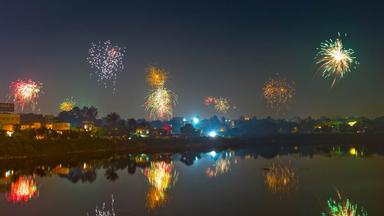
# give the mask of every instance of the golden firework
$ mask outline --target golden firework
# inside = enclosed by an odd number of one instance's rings
[[[69,97],[71,98],[67,98],[61,103],[59,109],[60,107],[60,111],[64,111],[68,112],[72,110],[75,107],[76,103],[74,99],[72,98],[74,97]]]
[[[292,82],[290,82],[283,78],[272,78],[268,81],[265,84],[263,88],[263,96],[266,101],[266,102],[271,108],[277,112],[279,112],[289,103],[293,100],[295,93],[295,84]]]
[[[154,88],[159,88],[164,86],[168,78],[168,74],[167,73],[164,69],[160,69],[160,68],[154,66],[150,66],[147,70],[147,76],[146,78],[149,85]]]
[[[318,48],[318,52],[316,56],[316,64],[318,64],[322,72],[322,76],[326,78],[333,77],[332,88],[335,83],[337,79],[343,78],[345,74],[351,72],[351,69],[355,67],[358,63],[354,55],[355,53],[353,49],[346,49],[343,44],[340,33],[338,33],[338,37],[334,40],[330,39],[325,41],[320,44],[320,48]]]

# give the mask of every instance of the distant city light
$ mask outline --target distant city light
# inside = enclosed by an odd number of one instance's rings
[[[208,136],[213,138],[217,136],[217,132],[216,131],[212,131],[208,133]]]
[[[358,122],[356,121],[352,121],[348,122],[348,125],[352,127]]]
[[[357,151],[354,147],[350,148],[349,152],[351,154],[349,155],[356,156],[357,156],[358,152]]]
[[[216,157],[217,153],[214,151],[212,151],[207,154],[211,155],[209,156]]]

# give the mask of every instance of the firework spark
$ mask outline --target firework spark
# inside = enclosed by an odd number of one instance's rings
[[[116,45],[112,45],[110,40],[104,42],[92,43],[89,51],[89,55],[86,59],[93,69],[94,68],[93,74],[97,77],[97,81],[103,85],[106,89],[111,83],[113,88],[114,93],[117,79],[117,73],[124,70],[124,66],[123,61],[124,57],[125,49],[120,47]]]
[[[42,87],[43,87],[42,83],[33,81],[34,80],[17,80],[19,81],[12,82],[9,87],[11,91],[11,96],[13,101],[16,105],[17,106],[21,108],[21,111],[23,111],[26,104],[30,104],[32,108],[33,111],[38,103],[38,100],[40,96]]]
[[[231,107],[230,102],[230,100],[226,98],[222,97],[217,98],[215,97],[209,96],[204,99],[204,104],[207,106],[213,106],[216,110],[217,112],[222,113],[224,114],[228,112]]]
[[[273,194],[283,194],[288,192],[295,188],[297,183],[297,177],[293,169],[287,166],[283,166],[278,164],[273,164],[266,173],[265,176],[265,183],[269,189]]]
[[[335,83],[337,79],[343,78],[345,74],[351,72],[351,69],[356,67],[358,63],[354,55],[355,53],[353,49],[346,49],[343,44],[340,33],[338,33],[338,37],[335,40],[331,39],[325,41],[320,44],[320,48],[318,48],[318,52],[316,56],[316,64],[318,64],[322,72],[322,76],[326,78],[333,77],[332,88]]]
[[[295,92],[295,84],[292,82],[290,82],[283,78],[271,78],[270,80],[266,82],[263,88],[263,96],[267,103],[271,108],[277,112],[281,111],[282,108],[283,110],[284,105],[286,105],[291,102],[294,96]]]
[[[27,202],[38,195],[38,191],[36,182],[34,181],[32,177],[27,177],[21,176],[23,177],[19,177],[17,181],[11,184],[11,191],[7,196],[7,200],[14,203]]]
[[[150,66],[147,70],[147,81],[148,83],[151,87],[156,88],[164,87],[165,84],[168,78],[167,72],[164,70],[154,66]]]
[[[210,106],[214,104],[215,100],[215,98],[211,96],[207,96],[204,100],[204,104],[207,106]]]
[[[61,103],[59,109],[60,107],[60,111],[63,111],[68,112],[72,110],[75,106],[76,105],[76,101],[72,98],[74,97],[71,97],[67,98]]]
[[[151,93],[147,96],[145,104],[146,109],[149,113],[151,119],[157,119],[164,120],[172,118],[173,114],[173,108],[177,103],[177,95],[170,90],[169,90],[164,87],[160,87],[151,91]]]
[[[322,213],[322,216],[366,216],[368,215],[366,211],[362,208],[358,208],[357,204],[353,204],[349,199],[343,198],[339,192],[337,192],[338,197],[337,200],[333,199],[334,198],[329,198],[327,202],[328,208],[328,209],[327,213]]]

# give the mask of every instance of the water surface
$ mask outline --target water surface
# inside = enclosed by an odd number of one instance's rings
[[[95,159],[76,158],[45,161],[34,160],[13,162],[7,161],[0,162],[0,169],[2,176],[0,180],[0,215],[55,215],[59,216],[94,215],[96,205],[101,207],[104,202],[110,212],[113,195],[115,215],[220,215],[224,216],[243,215],[319,215],[327,210],[327,200],[331,197],[336,197],[337,192],[365,209],[369,215],[382,215],[384,199],[384,159],[381,147],[370,147],[362,145],[324,145],[314,146],[296,145],[290,146],[277,145],[222,151],[197,152],[150,154],[140,154],[136,155],[126,154],[108,156]]]

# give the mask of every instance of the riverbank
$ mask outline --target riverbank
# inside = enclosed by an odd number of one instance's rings
[[[180,138],[164,138],[152,139],[154,138],[125,140],[92,138],[83,138],[71,140],[58,139],[54,140],[36,140],[8,139],[0,140],[0,160],[9,159],[20,159],[34,157],[55,157],[79,154],[116,153],[120,152],[135,153],[155,153],[170,152],[174,153],[190,151],[201,152],[213,150],[221,150],[231,148],[254,147],[261,146],[288,145],[296,145],[349,144],[381,145],[384,139],[384,134],[302,134],[298,135],[280,135],[246,138],[209,138],[203,137],[190,139]]]

